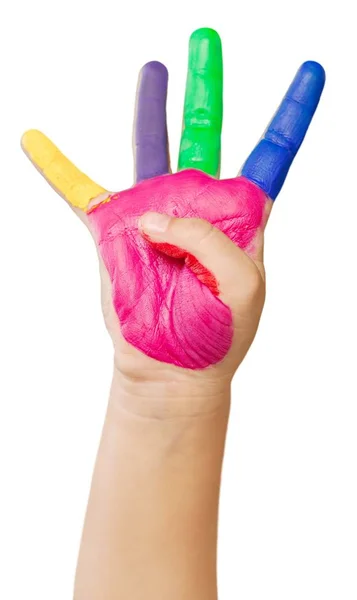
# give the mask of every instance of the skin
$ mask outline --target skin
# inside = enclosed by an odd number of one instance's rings
[[[40,132],[28,131],[22,139],[23,149],[56,190],[61,193],[87,225],[97,245],[101,265],[103,312],[114,346],[114,375],[100,447],[94,472],[77,569],[75,588],[75,600],[112,600],[123,597],[132,600],[157,600],[158,596],[172,600],[217,600],[216,564],[217,518],[221,468],[229,412],[231,379],[254,338],[264,302],[263,232],[273,203],[268,191],[275,197],[310,123],[324,84],[323,69],[316,63],[304,63],[265,136],[243,166],[243,175],[223,182],[210,176],[218,173],[220,143],[207,143],[218,138],[216,123],[221,119],[220,91],[213,76],[220,61],[218,52],[212,60],[211,50],[217,47],[217,34],[205,29],[192,34],[179,174],[150,177],[158,169],[166,169],[167,143],[164,127],[166,90],[156,72],[150,86],[141,77],[137,110],[149,111],[142,119],[137,112],[136,179],[143,180],[137,186],[114,195],[83,176]],[[167,316],[176,319],[178,311],[172,299],[174,295],[182,308],[183,322],[173,331],[163,319],[164,307],[168,307]],[[225,339],[221,329],[215,338],[214,321],[224,326],[224,313],[231,336]],[[147,140],[154,144],[153,168],[149,163],[144,145]],[[205,119],[192,128],[192,114],[205,114]],[[176,334],[181,334],[188,320],[183,343],[173,343]],[[161,305],[153,320],[153,299],[159,298]],[[151,127],[150,110],[158,125],[157,136]],[[198,86],[191,69],[204,74]],[[144,302],[134,320],[130,319],[142,297]],[[160,333],[155,343],[156,330],[149,331],[152,321]],[[209,306],[210,319],[201,318]],[[157,285],[153,297],[146,291]],[[135,343],[129,336],[139,333]],[[191,170],[193,161],[199,170]]]

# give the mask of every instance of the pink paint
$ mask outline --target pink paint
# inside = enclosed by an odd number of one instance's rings
[[[187,170],[171,175],[165,175],[147,180],[128,190],[112,195],[109,202],[98,205],[88,216],[95,233],[104,263],[109,273],[113,288],[113,303],[119,319],[123,336],[131,344],[154,359],[192,369],[203,368],[221,361],[231,347],[233,331],[231,310],[217,296],[219,286],[214,276],[183,249],[178,249],[172,246],[157,248],[141,234],[138,228],[139,216],[148,211],[155,211],[178,217],[192,217],[205,219],[224,232],[238,246],[249,251],[257,231],[263,221],[266,196],[260,189],[243,177],[227,180],[216,180],[202,172],[194,170]]]

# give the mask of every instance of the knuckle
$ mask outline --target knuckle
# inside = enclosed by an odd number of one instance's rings
[[[171,230],[174,235],[179,235],[182,239],[190,241],[190,244],[200,245],[205,242],[215,233],[215,229],[213,225],[207,221],[196,218],[188,218],[184,219],[175,219],[171,221]]]
[[[190,112],[186,114],[185,121],[186,127],[192,128],[209,129],[217,129],[219,132],[219,119],[215,118],[211,111],[206,108],[202,107],[201,108],[197,108]]]
[[[261,272],[253,265],[251,265],[247,268],[241,269],[234,275],[230,278],[232,285],[231,291],[239,305],[251,306],[251,305],[264,303],[265,293],[265,282]],[[229,284],[229,279],[227,283]]]
[[[211,239],[213,237],[216,235],[217,231],[213,225],[207,221],[197,219],[196,225],[194,225],[196,233],[196,238],[199,245],[207,244]]]
[[[265,288],[263,279],[261,274],[258,269],[252,269],[246,278],[244,288],[245,294],[250,298],[254,299],[258,298],[263,295],[264,297],[264,293]]]

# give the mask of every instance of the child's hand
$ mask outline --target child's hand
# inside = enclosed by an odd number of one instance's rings
[[[25,152],[57,191],[72,205],[93,233],[101,259],[103,306],[107,326],[114,342],[117,368],[128,377],[149,380],[230,380],[253,340],[264,303],[263,233],[274,199],[279,192],[294,157],[301,144],[316,108],[324,85],[324,72],[320,65],[311,61],[302,65],[265,134],[244,165],[240,176],[229,180],[218,180],[222,115],[222,58],[219,36],[211,30],[199,30],[191,36],[184,119],[178,174],[168,174],[169,168],[165,107],[167,84],[167,70],[158,63],[150,63],[143,69],[140,80],[136,122],[136,186],[119,193],[109,193],[77,170],[43,134],[31,130],[24,135],[22,143]]]

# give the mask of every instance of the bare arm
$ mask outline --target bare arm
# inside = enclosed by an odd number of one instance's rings
[[[75,587],[75,600],[116,600],[120,598],[134,600],[156,600],[160,598],[206,600],[217,599],[216,576],[216,555],[217,521],[221,468],[229,409],[229,387],[207,391],[208,396],[197,397],[195,390],[188,388],[171,398],[167,386],[156,383],[129,383],[115,371],[110,398],[94,473],[78,563]],[[172,400],[171,408],[167,408],[167,400]]]

